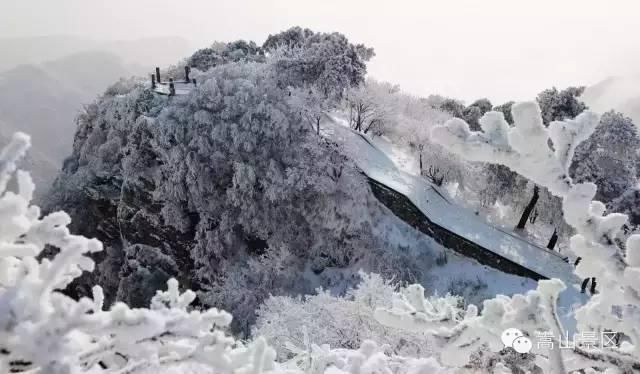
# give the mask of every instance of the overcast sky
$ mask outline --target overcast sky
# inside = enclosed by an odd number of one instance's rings
[[[194,47],[203,47],[216,40],[250,39],[260,43],[270,34],[297,24],[318,31],[340,31],[353,40],[375,48],[377,54],[368,69],[374,77],[398,83],[407,91],[422,95],[437,93],[469,100],[485,96],[497,103],[511,99],[519,100],[530,99],[539,91],[547,87],[594,83],[608,76],[640,72],[640,45],[640,0],[419,0],[413,1],[391,0],[197,0],[0,0],[0,38],[67,34],[100,39],[134,39],[151,36],[181,36],[192,42]]]

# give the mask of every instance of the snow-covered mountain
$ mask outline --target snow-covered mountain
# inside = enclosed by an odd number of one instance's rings
[[[533,280],[495,270],[442,247],[397,217],[374,196],[366,178],[340,145],[311,130],[297,104],[297,89],[281,84],[288,79],[327,84],[346,80],[339,74],[351,74],[358,69],[342,69],[342,65],[301,62],[299,71],[297,58],[331,59],[331,54],[310,52],[310,56],[264,58],[250,43],[237,42],[196,53],[205,71],[209,62],[231,59],[198,75],[198,85],[187,94],[169,97],[155,93],[144,81],[131,80],[119,83],[83,111],[78,119],[72,152],[48,197],[48,210],[63,209],[71,214],[73,231],[102,240],[106,247],[95,272],[77,282],[73,292],[84,296],[96,282],[104,286],[108,301],[123,300],[132,305],[146,305],[152,294],[172,276],[200,292],[200,303],[226,307],[239,319],[235,327],[247,331],[257,307],[271,294],[310,294],[319,286],[340,294],[357,282],[359,269],[399,280],[421,280],[431,292],[461,294],[476,302],[499,293],[523,292],[536,286]],[[352,47],[332,41],[340,34],[320,34],[319,43]],[[304,66],[324,66],[324,70],[305,71]]]
[[[583,88],[545,89],[536,102],[508,103],[496,109],[484,98],[466,107],[453,99],[433,101],[401,94],[395,85],[364,81],[373,49],[350,43],[344,35],[293,28],[269,37],[262,47],[250,42],[217,43],[162,71],[162,76],[180,76],[192,66],[194,79],[167,90],[140,78],[120,79],[78,112],[71,153],[44,201],[44,210],[29,205],[34,189],[27,173],[15,170],[31,139],[17,132],[0,154],[0,309],[1,342],[0,372],[83,372],[311,374],[408,373],[606,373],[639,371],[640,235],[629,233],[625,214],[610,214],[604,202],[594,200],[604,182],[615,182],[603,197],[622,190],[625,206],[635,208],[638,134],[630,120],[619,113],[593,114],[578,100]],[[36,97],[55,108],[106,83],[85,70],[108,56],[87,56],[76,60],[17,68],[2,82],[17,95],[3,107],[5,112]],[[529,183],[534,191],[515,231],[491,225],[476,206],[495,207],[503,195],[525,195]],[[527,241],[523,229],[542,223],[553,231],[547,245]],[[56,151],[55,130],[42,125],[49,139],[48,152]],[[57,114],[38,102],[33,119]],[[589,167],[571,173],[572,162]],[[572,232],[563,231],[556,220],[561,218]],[[458,205],[460,199],[469,199],[469,210]],[[568,247],[555,246],[570,235]],[[109,74],[122,74],[116,63]],[[624,168],[601,161],[617,160]],[[507,170],[488,167],[497,162]],[[9,138],[0,130],[0,142]]]

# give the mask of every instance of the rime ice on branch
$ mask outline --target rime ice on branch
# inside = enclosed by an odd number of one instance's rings
[[[39,208],[29,204],[34,191],[34,186],[28,173],[16,170],[16,163],[24,154],[29,146],[29,136],[18,133],[0,155],[0,294],[0,372],[36,372],[59,374],[90,372],[136,373],[152,367],[176,364],[198,364],[221,373],[243,372],[256,373],[273,370],[275,353],[263,340],[257,339],[246,346],[228,337],[220,330],[230,323],[231,315],[215,309],[199,312],[186,309],[196,296],[191,290],[180,294],[176,280],[169,280],[167,292],[158,292],[152,301],[150,309],[132,309],[122,303],[117,303],[108,311],[103,310],[103,295],[100,286],[93,287],[93,299],[85,298],[77,301],[60,292],[84,271],[92,271],[95,263],[86,255],[102,250],[102,244],[96,240],[70,234],[67,226],[71,220],[65,212],[57,212],[41,218]],[[36,259],[46,245],[57,247],[60,253],[50,259]],[[8,182],[15,173],[17,180],[17,193],[7,190]]]
[[[535,182],[546,187],[554,194],[564,196],[572,184],[569,176],[568,169],[577,145],[588,138],[598,124],[599,117],[591,112],[584,112],[572,120],[552,122],[548,128],[544,127],[538,105],[532,102],[516,103],[512,108],[512,114],[516,127],[510,127],[501,112],[488,112],[480,120],[482,132],[471,132],[467,123],[460,119],[452,119],[443,126],[435,127],[432,132],[433,139],[457,154],[469,160],[500,164],[504,165]],[[553,145],[553,149],[549,147],[549,140]]]
[[[543,123],[538,105],[532,102],[514,104],[512,111],[515,127],[509,127],[501,112],[489,112],[480,119],[482,131],[472,132],[464,120],[454,119],[433,129],[432,136],[434,140],[467,160],[502,164],[543,186],[563,199],[564,218],[577,231],[570,241],[570,249],[582,259],[575,271],[579,277],[597,277],[601,291],[575,312],[579,331],[615,331],[624,334],[624,343],[619,347],[605,349],[599,346],[588,348],[581,347],[560,352],[557,348],[546,354],[549,373],[598,367],[614,367],[640,370],[640,236],[633,235],[626,242],[626,253],[616,243],[616,238],[627,217],[616,213],[605,214],[605,204],[593,200],[596,190],[594,183],[574,184],[569,175],[569,169],[576,147],[590,136],[599,121],[598,115],[587,111],[571,120],[552,122],[547,129]],[[540,281],[537,290],[529,292],[526,296],[516,295],[511,298],[501,296],[485,302],[482,315],[477,315],[476,307],[470,307],[463,321],[455,321],[433,312],[433,306],[422,306],[424,296],[408,298],[406,294],[402,295],[401,301],[391,310],[379,312],[381,322],[389,325],[408,328],[422,328],[443,338],[443,358],[448,348],[456,348],[472,344],[477,346],[483,341],[495,348],[497,340],[496,332],[505,327],[505,323],[512,323],[532,335],[537,330],[553,331],[556,338],[565,334],[556,314],[557,296],[564,287],[560,280]],[[441,327],[447,321],[448,327]]]

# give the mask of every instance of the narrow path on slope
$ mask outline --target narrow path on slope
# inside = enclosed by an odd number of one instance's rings
[[[559,254],[531,243],[515,235],[496,228],[466,209],[451,202],[434,186],[423,178],[403,172],[374,144],[364,135],[354,132],[338,119],[327,116],[322,126],[323,135],[342,145],[346,153],[373,182],[372,187],[379,197],[388,199],[386,203],[404,205],[403,209],[396,206],[395,214],[404,220],[411,219],[409,223],[450,248],[499,270],[529,277],[533,279],[558,278],[562,280],[568,285],[578,284],[578,279],[573,273],[573,266],[563,260]],[[417,213],[410,209],[412,205],[422,216],[410,218]],[[404,208],[404,217],[399,215]],[[407,201],[401,201],[402,195]],[[417,224],[424,225],[421,229]]]

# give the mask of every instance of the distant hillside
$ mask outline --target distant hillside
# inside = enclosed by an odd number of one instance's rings
[[[613,109],[621,112],[630,117],[637,126],[640,126],[640,75],[633,75],[621,77],[611,77],[587,88],[582,97],[585,102],[592,109],[600,112],[604,112]]]
[[[39,186],[44,190],[52,181],[53,176],[61,169],[63,159],[71,154],[73,135],[76,129],[74,118],[85,103],[90,103],[112,83],[122,77],[127,77],[143,72],[127,65],[116,55],[104,52],[83,52],[40,64],[22,65],[0,73],[0,89],[4,94],[0,96],[0,130],[6,138],[16,131],[22,131],[31,135],[34,146],[40,153],[32,156],[34,164],[34,177],[40,180]]]
[[[85,100],[90,100],[83,91],[76,87],[73,83],[57,78],[42,67],[33,65],[23,65],[0,74],[0,90],[8,94],[0,96],[0,117],[3,121],[5,133],[20,130],[31,134],[34,145],[45,154],[55,159],[61,159],[65,153],[69,152],[71,142],[70,135],[74,130],[73,118]]]
[[[72,54],[89,51],[100,51],[113,54],[119,57],[127,64],[139,65],[146,68],[157,65],[164,66],[176,62],[179,58],[192,52],[189,42],[179,37],[159,37],[139,39],[128,41],[101,41],[72,36],[47,36],[43,37],[15,38],[0,38],[0,50],[2,54],[0,61],[0,71],[9,69],[21,64],[39,64],[46,61],[60,59]]]
[[[68,85],[70,85],[88,95],[94,96],[102,91],[120,77],[128,77],[141,74],[145,72],[142,68],[128,64],[123,59],[112,53],[99,51],[91,51],[87,52],[76,53],[56,60],[45,62],[41,66],[52,76]]]
[[[48,186],[57,174],[60,168],[46,156],[34,148],[32,146],[28,151],[26,157],[19,162],[19,167],[30,172],[33,180],[36,186],[36,195],[41,196],[47,190]],[[4,146],[10,142],[13,133],[6,133],[4,129],[8,127],[0,121],[0,146]],[[15,181],[10,182],[14,183]]]

